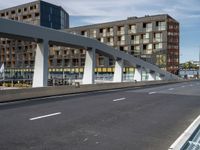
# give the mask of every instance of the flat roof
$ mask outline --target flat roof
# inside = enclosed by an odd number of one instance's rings
[[[178,23],[178,21],[177,21],[173,18],[167,14],[159,14],[157,15],[146,15],[142,17],[138,17],[134,16],[133,17],[129,17],[125,20],[112,21],[108,22],[93,24],[89,25],[85,25],[81,26],[71,27],[68,29],[63,29],[66,31],[74,30],[85,29],[91,28],[99,26],[112,26],[117,24],[121,25],[119,24],[124,24],[124,22],[128,22],[126,23],[133,22],[135,23],[143,21],[145,22],[146,20],[147,22],[151,20],[160,20],[164,19],[162,20],[169,18],[173,19],[174,21]]]

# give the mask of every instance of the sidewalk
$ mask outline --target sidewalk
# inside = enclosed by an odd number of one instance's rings
[[[20,89],[17,87],[6,87],[0,86],[0,90],[7,90],[16,89]]]

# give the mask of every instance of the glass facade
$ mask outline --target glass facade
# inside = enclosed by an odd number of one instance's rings
[[[40,8],[41,16],[40,20],[41,26],[43,26],[55,29],[60,29],[69,28],[69,16],[61,7],[57,6],[41,1],[40,4]]]

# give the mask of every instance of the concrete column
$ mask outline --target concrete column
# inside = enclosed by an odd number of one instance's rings
[[[163,80],[163,76],[159,75],[157,76],[157,80]]]
[[[114,73],[113,82],[123,82],[123,68],[124,64],[122,63],[124,63],[122,59],[118,59],[120,60],[116,60],[115,65],[115,69]]]
[[[95,70],[96,58],[95,53],[95,49],[90,49],[86,51],[86,57],[85,61],[84,72],[83,77],[82,84],[94,84]]]
[[[138,81],[136,82],[142,81],[142,68],[140,67],[136,67],[135,69],[134,80]]]
[[[151,71],[149,72],[148,81],[152,81],[156,80],[156,73],[152,71],[151,73]]]
[[[44,41],[40,43],[37,43],[36,52],[35,61],[34,72],[33,79],[33,83],[32,87],[41,87],[48,86],[48,60],[49,50],[49,46],[47,41]]]

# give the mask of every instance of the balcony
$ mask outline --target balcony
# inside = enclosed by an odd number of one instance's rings
[[[114,46],[114,43],[112,42],[107,42],[107,45],[112,46]]]
[[[143,39],[143,43],[149,43],[150,39],[149,41],[149,38],[145,38],[147,39]]]
[[[103,37],[106,37],[107,35],[107,33],[105,32],[103,32]]]
[[[109,32],[108,31],[107,36],[113,36],[115,34],[113,32]]]
[[[136,30],[128,30],[128,33],[131,34],[135,34],[136,32]]]
[[[154,37],[153,42],[162,42],[162,39],[160,38],[155,38]]]
[[[117,31],[117,34],[120,35],[124,35],[125,33],[125,31]]]
[[[125,45],[125,40],[121,41],[117,41],[117,45]]]
[[[140,41],[138,40],[131,40],[131,44],[140,44]]]
[[[151,32],[152,31],[152,27],[148,27],[150,28],[145,28],[145,32]]]
[[[150,50],[146,49],[148,50],[144,50],[143,54],[147,55],[151,55],[152,54],[152,50],[148,49]]]
[[[163,26],[159,26],[158,25],[157,30],[160,31],[166,30],[166,26],[164,25]]]

